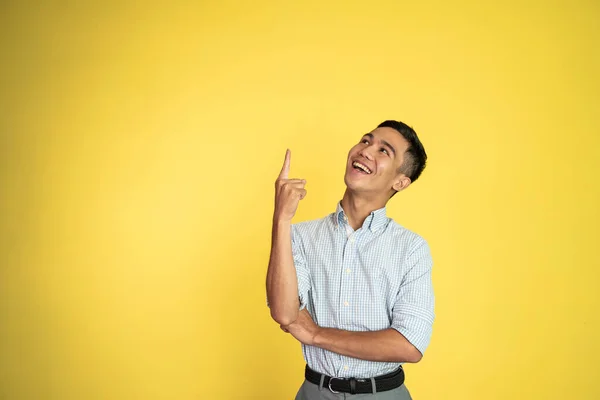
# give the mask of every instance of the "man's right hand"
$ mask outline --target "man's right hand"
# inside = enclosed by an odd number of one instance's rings
[[[299,201],[305,197],[307,193],[305,188],[306,181],[303,179],[288,179],[290,164],[291,153],[289,149],[286,152],[284,163],[280,173],[276,181],[275,204],[274,220],[280,222],[290,222],[294,216],[298,207]]]

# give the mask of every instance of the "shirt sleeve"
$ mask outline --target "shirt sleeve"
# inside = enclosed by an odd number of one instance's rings
[[[413,249],[407,259],[409,269],[404,277],[393,307],[391,327],[399,332],[414,346],[423,354],[430,343],[434,318],[434,297],[431,272],[433,263],[428,244],[425,240],[421,240]]]
[[[307,305],[311,283],[309,271],[306,262],[305,252],[296,226],[292,225],[291,235],[293,260],[297,278],[298,293],[300,306],[300,310],[304,309]],[[266,304],[269,308],[269,303],[267,298]]]
[[[298,291],[300,307],[300,311],[306,307],[308,301],[309,293],[311,287],[309,270],[307,266],[305,253],[297,228],[293,224],[292,229],[292,250],[293,258],[298,284]]]

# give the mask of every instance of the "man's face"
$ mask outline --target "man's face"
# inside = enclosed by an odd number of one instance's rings
[[[356,192],[365,192],[373,195],[388,194],[394,189],[401,190],[411,181],[398,171],[404,159],[404,154],[410,145],[402,135],[394,129],[386,127],[376,129],[362,137],[358,144],[351,148],[348,155],[347,166],[344,180],[349,189]],[[398,182],[404,180],[403,186],[398,186]]]

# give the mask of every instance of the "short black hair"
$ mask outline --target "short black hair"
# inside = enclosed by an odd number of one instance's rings
[[[411,182],[415,182],[419,177],[425,168],[427,159],[427,155],[424,148],[415,131],[409,126],[402,122],[393,120],[387,120],[378,125],[378,128],[385,127],[389,127],[399,132],[408,142],[409,146],[404,155],[404,159],[399,171],[407,176],[411,179]]]

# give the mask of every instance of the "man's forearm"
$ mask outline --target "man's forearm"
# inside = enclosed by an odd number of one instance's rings
[[[274,219],[272,235],[272,243],[271,252],[267,275],[267,296],[269,303],[272,318],[280,324],[287,325],[295,321],[298,315],[299,305],[297,277],[292,254],[291,235],[291,222]]]
[[[347,331],[331,328],[318,328],[313,345],[339,354],[359,359],[371,361],[392,362],[403,362],[416,363],[422,358],[421,354],[404,336],[394,329],[387,329],[378,331],[360,332]]]

